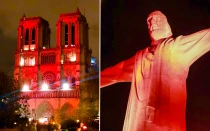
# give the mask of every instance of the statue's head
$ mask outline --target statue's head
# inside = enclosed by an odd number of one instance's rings
[[[150,36],[153,41],[155,41],[170,37],[172,36],[172,34],[170,26],[167,21],[167,20],[166,16],[161,12],[159,11],[155,11],[150,14],[149,15],[147,19],[147,22]]]

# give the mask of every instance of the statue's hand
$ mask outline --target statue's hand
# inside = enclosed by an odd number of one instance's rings
[[[146,109],[146,118],[148,119],[145,119],[149,122],[153,122],[154,120],[154,118],[155,108],[150,106],[147,106]]]

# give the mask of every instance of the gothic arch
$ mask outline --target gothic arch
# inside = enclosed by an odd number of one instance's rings
[[[69,33],[68,28],[69,28],[67,23],[65,26],[65,45],[68,45],[69,38],[68,33]]]
[[[52,105],[47,101],[44,101],[40,104],[39,104],[38,108],[36,110],[36,118],[39,118],[37,119],[45,117],[51,118],[49,117],[54,116],[54,109]]]
[[[73,106],[67,102],[61,107],[60,112],[60,118],[63,120],[68,119],[72,114],[74,110],[73,111]]]
[[[36,32],[34,27],[32,30],[32,44],[35,44],[35,40]]]
[[[71,82],[72,86],[74,86],[76,85],[76,78],[75,77],[71,77],[71,80],[72,84]]]
[[[27,27],[25,34],[25,45],[28,45],[29,43],[29,29]]]
[[[75,26],[73,22],[71,25],[71,45],[75,45]]]

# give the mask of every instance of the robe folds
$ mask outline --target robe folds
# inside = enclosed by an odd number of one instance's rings
[[[186,131],[186,117],[185,119],[186,99],[187,95],[186,88],[186,81],[189,70],[190,65],[200,57],[204,54],[210,50],[210,34],[209,29],[206,29],[188,36],[179,36],[176,38],[171,38],[165,39],[162,43],[157,45],[153,47],[149,47],[136,53],[131,88],[127,108],[124,124],[123,131]]]

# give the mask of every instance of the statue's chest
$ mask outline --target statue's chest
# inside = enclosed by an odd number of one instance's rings
[[[141,64],[142,70],[142,74],[144,78],[148,78],[152,76],[152,75],[163,74],[169,75],[170,74],[173,62],[172,58],[171,60],[171,55],[169,50],[167,49],[169,48],[157,48],[152,51],[148,49],[144,52]]]

